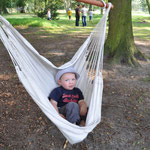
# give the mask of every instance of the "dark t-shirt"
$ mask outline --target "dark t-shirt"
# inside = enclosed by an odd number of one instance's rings
[[[81,16],[79,15],[80,9],[77,7],[75,10],[76,14],[75,12],[76,17],[77,17]]]
[[[78,103],[78,101],[84,99],[83,95],[80,89],[75,87],[73,90],[67,90],[62,87],[58,87],[54,89],[50,94],[48,98],[51,99],[55,100],[57,103],[57,107],[61,107],[70,102],[73,102]]]

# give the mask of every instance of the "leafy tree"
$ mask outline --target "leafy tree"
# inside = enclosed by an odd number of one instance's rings
[[[71,0],[64,0],[64,5],[67,12],[70,7],[71,9],[71,3],[72,5]]]
[[[48,5],[46,9],[49,8],[51,9],[51,13],[52,19],[57,19],[58,14],[57,11],[63,4],[63,1],[61,0],[49,0],[48,3]]]
[[[26,4],[25,5],[25,1],[19,0],[16,1],[16,6],[21,7],[23,7],[24,8]]]
[[[147,11],[147,9],[150,15],[150,0],[132,0],[132,9],[134,10],[138,10]]]
[[[114,7],[111,11],[110,13],[109,20],[109,27],[108,36],[105,45],[105,54],[109,60],[113,63],[129,64],[129,65],[133,66],[138,65],[137,58],[140,59],[144,59],[144,57],[140,51],[136,49],[136,47],[134,41],[132,26],[131,9],[131,0],[108,0],[113,3]]]
[[[141,7],[143,11],[147,11],[147,5],[146,1],[148,2],[149,0],[148,1],[146,0],[143,1],[144,0],[140,0],[140,7]]]
[[[7,9],[5,9],[9,6],[10,2],[9,0],[0,0],[0,14],[4,13],[8,13]]]
[[[21,8],[20,11],[22,13],[24,13],[24,9],[25,5],[26,5],[25,0],[17,0],[16,2],[16,6]]]
[[[34,12],[34,0],[26,0],[26,4],[25,2],[26,6],[26,11],[29,12]]]
[[[42,18],[45,17],[46,13],[47,13],[47,9],[50,8],[51,12],[52,20],[59,19],[57,18],[59,13],[58,14],[57,10],[62,7],[63,3],[63,1],[61,0],[49,0],[47,1],[47,5],[44,10],[45,11],[40,11],[38,14],[38,16]]]

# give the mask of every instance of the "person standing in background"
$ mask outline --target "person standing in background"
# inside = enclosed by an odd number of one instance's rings
[[[81,10],[82,14],[82,23],[83,27],[87,25],[86,19],[88,10],[87,9],[85,6],[86,5],[83,5]]]
[[[69,20],[71,20],[71,18],[72,12],[70,7],[68,11]]]
[[[78,26],[79,26],[80,14],[80,5],[78,4],[75,10],[75,14],[76,20],[75,25]]]
[[[51,13],[49,8],[48,7],[47,15],[49,22],[51,19]]]
[[[91,8],[89,11],[89,20],[92,21],[93,17],[93,10]]]

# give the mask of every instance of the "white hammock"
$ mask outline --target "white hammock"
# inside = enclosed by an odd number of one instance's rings
[[[79,49],[70,61],[63,65],[58,68],[45,58],[39,54],[21,34],[6,20],[0,15],[0,37],[8,52],[14,64],[17,73],[20,80],[24,86],[27,91],[36,103],[50,120],[55,124],[70,143],[72,144],[80,142],[85,139],[89,132],[91,132],[101,120],[101,105],[102,101],[103,81],[102,75],[103,59],[103,51],[105,39],[107,19],[110,9],[111,5],[110,3],[108,8],[102,18],[90,35],[84,43]],[[89,107],[89,109],[86,121],[86,127],[80,127],[76,125],[70,123],[66,120],[59,116],[59,115],[49,101],[48,96],[51,90],[58,86],[55,82],[55,75],[58,69],[63,68],[69,67],[70,66],[74,67],[80,75],[77,85],[83,92],[86,102]]]

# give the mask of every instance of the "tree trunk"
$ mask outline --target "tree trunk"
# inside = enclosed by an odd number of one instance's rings
[[[47,0],[45,0],[45,9],[47,5]]]
[[[2,1],[0,1],[0,14],[2,14]]]
[[[0,0],[0,14],[4,14],[8,13],[7,8],[6,10],[7,1],[5,0]]]
[[[70,7],[71,9],[71,0],[64,0],[64,4],[66,12],[67,14],[68,11]]]
[[[103,8],[100,8],[101,15],[103,15]]]
[[[34,0],[34,13],[36,13],[37,9],[37,0]]]
[[[109,27],[108,36],[105,45],[105,55],[111,63],[113,63],[128,64],[133,66],[138,65],[137,59],[135,58],[139,58],[143,59],[144,57],[141,52],[136,49],[134,42],[133,32],[132,27],[131,8],[131,0],[110,0],[114,6],[114,7],[111,11],[109,17]]]
[[[149,15],[150,13],[150,0],[146,0],[146,3],[148,7]]]

